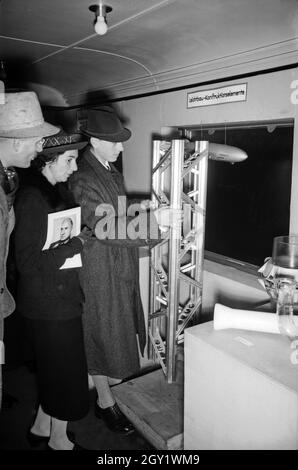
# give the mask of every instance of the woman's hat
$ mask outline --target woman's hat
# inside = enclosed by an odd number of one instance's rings
[[[19,92],[9,93],[5,93],[5,103],[0,105],[0,137],[5,138],[32,138],[37,137],[41,138],[57,134],[61,129],[46,122],[45,123],[39,101],[35,92]]]
[[[85,147],[88,143],[86,139],[82,135],[77,133],[75,134],[68,134],[62,131],[61,133],[51,137],[46,138],[43,148],[42,153],[46,155],[51,154],[63,152],[70,150],[75,149],[79,150]]]
[[[87,120],[86,125],[83,125],[80,130],[82,133],[90,137],[95,137],[99,139],[108,141],[113,142],[121,142],[125,141],[129,139],[131,135],[131,131],[123,126],[120,120],[115,112],[113,108],[107,106],[102,108],[94,109],[89,109],[87,112]]]

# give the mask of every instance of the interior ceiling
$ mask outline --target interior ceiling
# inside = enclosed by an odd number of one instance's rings
[[[109,29],[105,36],[98,36],[93,29],[94,14],[88,8],[98,0],[0,0],[0,59],[5,61],[8,86],[33,87],[38,93],[43,104],[58,106],[76,106],[102,97],[121,98],[241,74],[296,63],[298,56],[298,0],[106,0],[113,9],[107,18]]]

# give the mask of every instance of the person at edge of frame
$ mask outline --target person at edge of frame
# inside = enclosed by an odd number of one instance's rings
[[[10,235],[14,227],[15,219],[13,205],[18,186],[18,178],[14,167],[23,168],[28,168],[31,162],[43,148],[44,138],[58,133],[60,129],[57,127],[45,122],[37,96],[34,92],[28,91],[11,92],[7,91],[4,95],[4,103],[0,105],[0,369],[5,357],[3,338],[4,332],[4,319],[15,310],[15,302],[7,287],[7,268],[6,264],[8,255]],[[2,375],[0,370],[0,409],[4,410],[10,408],[17,400],[10,395],[3,392],[2,397]]]

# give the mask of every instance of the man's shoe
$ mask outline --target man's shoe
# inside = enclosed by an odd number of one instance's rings
[[[102,408],[95,402],[95,416],[99,419],[103,419],[110,430],[120,434],[129,434],[135,431],[135,430],[132,424],[121,411],[117,403],[110,407],[106,408]]]

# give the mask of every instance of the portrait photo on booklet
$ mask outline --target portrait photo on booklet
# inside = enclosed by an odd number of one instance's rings
[[[80,233],[81,219],[81,207],[77,207],[66,210],[48,214],[47,238],[42,250],[56,249],[63,245],[67,244],[72,237],[76,236]],[[70,258],[67,258],[63,265],[59,269],[66,269],[80,267],[82,266],[81,255],[77,254]]]

